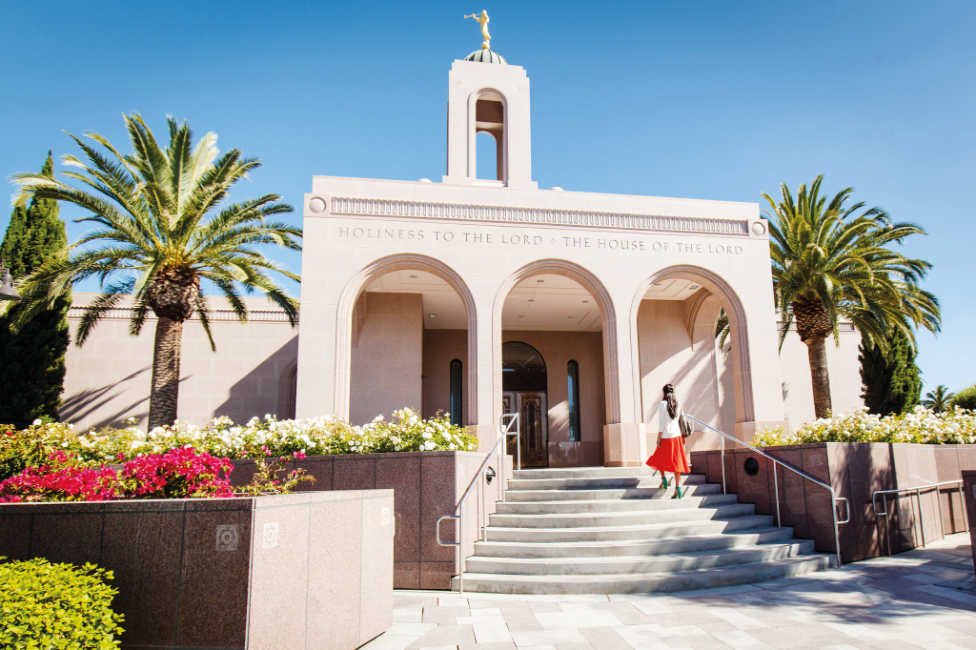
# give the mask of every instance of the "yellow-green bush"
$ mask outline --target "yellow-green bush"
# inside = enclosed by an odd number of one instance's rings
[[[881,416],[862,410],[846,415],[820,419],[802,426],[791,432],[784,427],[773,428],[759,433],[754,437],[753,444],[757,446],[773,446],[828,442],[868,442],[946,444],[976,443],[976,412],[955,408],[950,411],[936,413],[924,407],[919,406],[909,413]]]
[[[111,602],[117,590],[106,583],[114,577],[111,572],[91,564],[86,564],[80,567],[65,563],[52,563],[42,557],[26,561],[6,561],[0,556],[0,647],[34,650],[88,648],[101,650],[119,647],[123,616],[111,609]]]

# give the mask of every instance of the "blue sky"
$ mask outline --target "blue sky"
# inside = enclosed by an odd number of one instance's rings
[[[138,111],[158,134],[165,133],[165,115],[189,120],[196,133],[218,132],[220,149],[238,148],[265,164],[237,189],[237,199],[273,191],[299,207],[314,174],[436,180],[444,173],[447,75],[452,60],[480,47],[479,25],[461,16],[487,8],[493,47],[514,64],[525,66],[532,83],[533,174],[540,187],[758,202],[763,191],[775,195],[782,181],[794,188],[822,173],[829,193],[853,185],[856,199],[885,208],[896,220],[920,223],[930,235],[905,243],[906,252],[935,264],[924,284],[942,300],[943,330],[938,336],[921,333],[919,360],[927,390],[942,382],[955,391],[976,381],[969,358],[975,310],[972,292],[974,224],[971,196],[976,176],[976,2],[888,2],[658,2],[620,3],[540,2],[444,3],[329,2],[5,3],[0,33],[0,72],[6,91],[0,106],[2,177],[38,169],[49,147],[58,156],[75,150],[66,133],[99,132],[128,150],[120,114]],[[75,239],[84,228],[69,223],[69,238]],[[6,228],[10,210],[0,210],[0,229]],[[278,256],[297,271],[298,257]],[[65,207],[66,220],[82,215]]]

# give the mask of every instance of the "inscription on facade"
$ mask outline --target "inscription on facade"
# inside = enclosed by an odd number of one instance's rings
[[[565,235],[547,236],[521,230],[517,228],[488,230],[478,229],[456,229],[386,226],[352,226],[342,225],[335,228],[335,238],[345,241],[369,241],[432,242],[454,246],[489,247],[519,247],[567,249],[590,249],[612,252],[655,253],[665,254],[669,253],[720,256],[743,255],[744,247],[736,243],[723,242],[667,241],[659,238],[596,236],[571,236]]]

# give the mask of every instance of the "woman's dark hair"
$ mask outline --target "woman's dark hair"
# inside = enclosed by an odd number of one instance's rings
[[[678,402],[675,393],[673,384],[668,383],[663,388],[663,398],[667,403],[667,408],[669,416],[673,419],[677,417],[678,409]]]

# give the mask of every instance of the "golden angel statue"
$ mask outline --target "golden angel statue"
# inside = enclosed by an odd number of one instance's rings
[[[483,39],[482,49],[490,49],[490,41],[491,37],[488,31],[487,26],[490,20],[486,10],[482,10],[481,15],[475,14],[465,15],[464,18],[472,18],[480,23]]]

